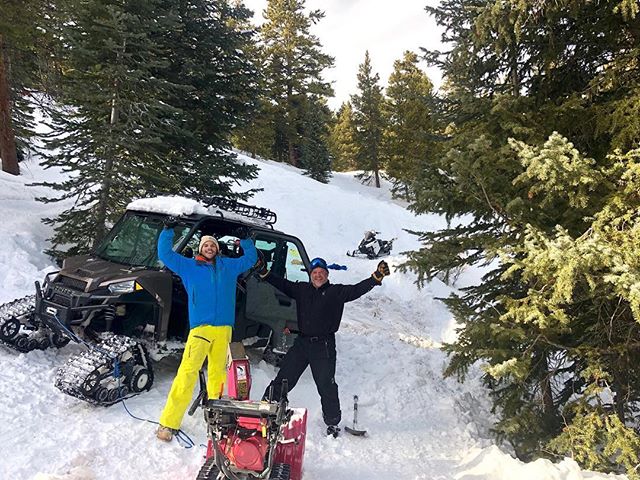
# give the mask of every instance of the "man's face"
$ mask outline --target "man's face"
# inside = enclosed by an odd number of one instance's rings
[[[318,288],[325,284],[328,280],[329,275],[327,271],[322,268],[318,267],[311,271],[311,281],[314,287]]]
[[[207,260],[211,260],[215,257],[218,252],[218,251],[214,242],[210,241],[206,241],[203,245],[201,249],[201,255],[205,257]]]

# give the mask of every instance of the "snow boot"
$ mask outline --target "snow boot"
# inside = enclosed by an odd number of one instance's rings
[[[328,425],[326,430],[327,436],[332,436],[336,439],[339,435],[340,430],[339,426],[335,425]]]
[[[156,433],[156,437],[160,440],[167,442],[170,442],[172,439],[174,434],[174,430],[170,428],[160,425],[157,430]]]

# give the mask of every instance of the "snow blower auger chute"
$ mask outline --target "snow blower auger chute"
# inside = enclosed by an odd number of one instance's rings
[[[286,480],[301,480],[306,432],[307,410],[302,408],[292,409],[288,407],[287,396],[287,387],[284,383],[280,402],[248,400],[251,384],[250,365],[241,343],[231,343],[230,348],[230,364],[228,376],[228,393],[230,398],[203,401],[203,408],[209,437],[205,463],[197,476],[197,480],[249,480],[253,479]],[[201,389],[205,393],[204,375],[201,375]]]

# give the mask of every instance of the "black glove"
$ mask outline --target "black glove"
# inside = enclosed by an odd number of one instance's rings
[[[178,221],[176,217],[172,216],[168,216],[163,219],[163,222],[164,228],[170,229],[175,227],[178,223]]]
[[[375,272],[373,272],[372,277],[379,283],[381,283],[384,277],[390,275],[390,270],[388,265],[385,260],[381,261],[380,261]]]
[[[262,278],[266,277],[269,272],[266,264],[262,258],[259,258],[256,264],[255,269],[258,275]]]
[[[239,226],[232,231],[231,234],[239,239],[245,239],[249,238],[250,234],[250,230],[249,227],[245,226]]]

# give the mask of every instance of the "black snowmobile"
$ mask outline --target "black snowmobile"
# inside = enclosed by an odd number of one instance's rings
[[[371,230],[365,232],[364,237],[361,241],[357,249],[352,251],[348,251],[346,255],[353,257],[366,257],[369,259],[373,259],[389,255],[391,252],[395,238],[388,240],[383,240],[377,239],[376,235],[380,235],[380,232]]]

